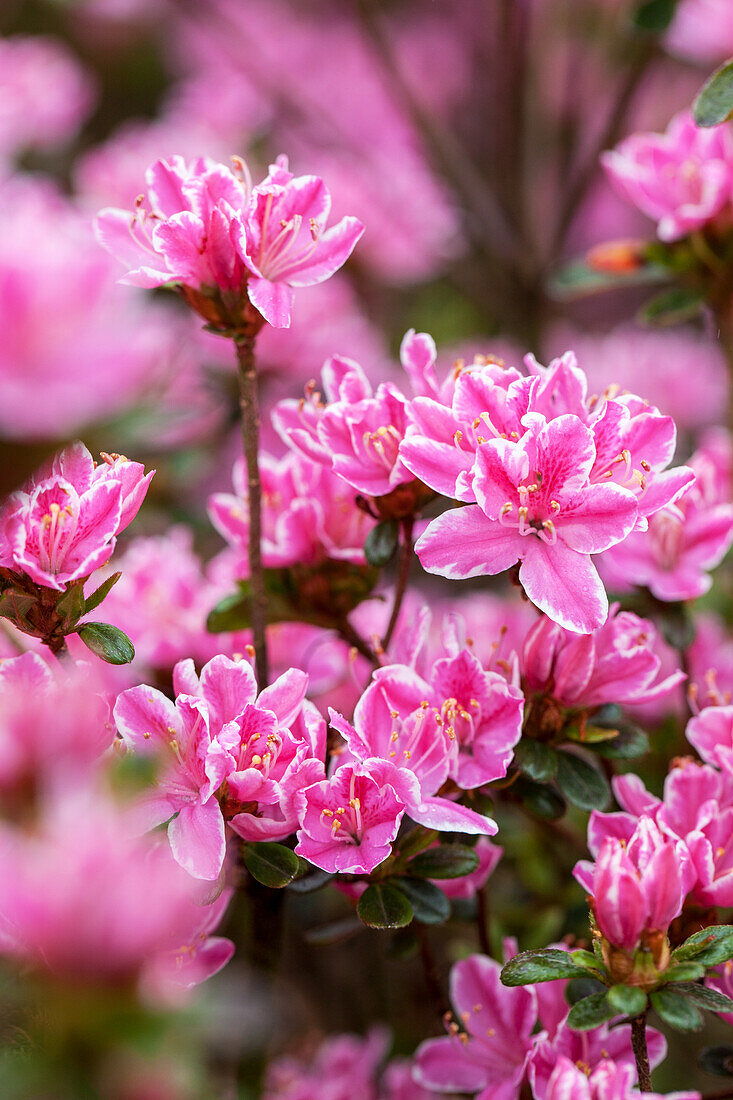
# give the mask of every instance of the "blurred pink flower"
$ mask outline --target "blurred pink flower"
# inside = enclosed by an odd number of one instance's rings
[[[31,478],[24,489],[11,494],[0,510],[0,565],[14,572],[25,573],[39,585],[60,590],[69,582],[85,578],[108,561],[114,550],[117,534],[130,523],[141,506],[154,471],[145,475],[143,465],[117,456],[106,455],[98,466],[82,442],[76,442],[61,451]]]
[[[634,1067],[628,1064],[620,1065],[611,1060],[603,1061],[589,1074],[575,1062],[563,1055],[558,1061],[549,1079],[544,1100],[634,1100],[639,1094],[635,1087],[636,1073]],[[653,1100],[700,1100],[700,1093],[695,1091],[661,1094],[652,1092],[644,1093]]]
[[[378,1069],[386,1054],[388,1043],[388,1034],[384,1028],[372,1027],[364,1038],[346,1034],[331,1036],[325,1039],[314,1053],[305,1057],[282,1056],[272,1061],[268,1067],[262,1100],[338,1100],[377,1100],[376,1081]]]
[[[727,0],[679,0],[674,12],[674,18],[665,36],[665,45],[673,53],[683,58],[712,66],[727,59],[733,52],[733,11]]]
[[[730,202],[733,183],[733,152],[728,127],[724,125],[707,129],[696,127],[690,111],[683,111],[673,118],[664,134],[639,133],[627,138],[614,150],[602,155],[602,163],[612,183],[632,203],[657,222],[657,234],[665,242],[677,240],[710,222]]]

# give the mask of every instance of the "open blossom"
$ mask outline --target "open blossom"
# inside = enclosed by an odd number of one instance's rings
[[[566,981],[553,981],[538,987],[505,987],[500,980],[501,964],[478,954],[457,962],[451,972],[450,989],[456,1022],[448,1021],[449,1036],[425,1041],[416,1052],[414,1075],[417,1082],[434,1091],[477,1094],[477,1100],[517,1100],[525,1083],[530,1083],[535,1100],[545,1100],[554,1066],[561,1060],[582,1063],[591,1071],[612,1061],[630,1067],[632,1083],[636,1077],[628,1024],[610,1029],[605,1025],[580,1033],[569,1029],[564,1022],[570,1007],[564,997]],[[647,1034],[650,1063],[655,1066],[664,1056],[667,1047],[662,1034],[650,1028]]]
[[[733,776],[733,705],[707,707],[689,721],[686,731],[686,737],[706,763],[722,769]]]
[[[575,632],[587,633],[604,624],[608,611],[607,595],[589,555],[600,553],[629,535],[637,521],[637,504],[633,493],[617,484],[593,484],[588,478],[597,458],[592,433],[577,417],[566,415],[547,422],[543,416],[532,417],[525,433],[516,441],[496,437],[478,446],[472,490],[477,503],[444,513],[428,527],[415,546],[418,557],[426,570],[454,579],[499,573],[520,562],[519,578],[529,598],[554,621]]]
[[[317,564],[327,558],[360,564],[365,564],[363,548],[366,537],[375,521],[356,505],[354,491],[328,469],[297,454],[291,453],[278,461],[264,455],[260,460],[263,495],[263,528],[262,553],[264,564],[271,567]],[[242,553],[242,568],[245,568],[249,518],[244,462],[238,461],[233,470],[234,494],[216,493],[209,500],[209,515],[215,527],[230,544]]]
[[[432,396],[416,397],[409,405],[410,425],[399,456],[413,474],[442,495],[472,504],[477,498],[473,483],[478,474],[477,454],[487,440],[519,441],[534,421],[528,414],[539,413],[549,421],[568,415],[575,417],[591,432],[595,451],[588,477],[591,484],[616,485],[635,495],[639,511],[637,527],[644,530],[644,519],[676,500],[695,478],[688,467],[667,468],[673,459],[676,441],[675,422],[633,393],[620,394],[616,385],[609,385],[600,397],[589,389],[588,381],[573,352],[567,352],[544,367],[531,355],[524,357],[528,375],[481,356],[459,370],[452,386],[439,400]]]
[[[296,853],[326,871],[356,874],[368,874],[388,857],[406,807],[395,788],[402,786],[398,768],[378,759],[342,764],[330,778],[307,787],[295,798],[300,823]]]
[[[291,805],[297,786],[312,783],[323,774],[323,766],[313,753],[324,749],[321,721],[314,716],[302,742],[290,731],[303,705],[307,676],[293,668],[257,695],[256,679],[249,663],[220,656],[212,659],[197,678],[192,660],[179,662],[174,670],[175,703],[155,689],[143,686],[121,692],[113,711],[123,742],[136,751],[156,752],[162,759],[155,790],[145,797],[142,809],[148,827],[170,820],[168,835],[175,859],[195,877],[214,881],[221,872],[226,850],[225,823],[220,796],[236,831],[250,839],[282,839],[292,832],[297,819]],[[254,813],[262,808],[264,820],[258,824]],[[251,807],[247,814],[239,813],[245,803]]]
[[[327,1037],[310,1057],[281,1056],[270,1063],[267,1070],[262,1100],[338,1100],[377,1100],[376,1080],[379,1067],[386,1055],[389,1039],[385,1028],[372,1027],[364,1038],[348,1034]]]
[[[597,855],[595,865],[580,860],[573,873],[593,899],[593,909],[599,930],[611,945],[632,952],[639,943],[644,932],[665,931],[673,919],[679,915],[686,892],[685,851],[662,833],[650,818],[643,816],[627,843],[611,836],[604,840]]]
[[[658,237],[664,241],[674,241],[700,228],[711,221],[731,200],[733,150],[727,125],[703,129],[696,125],[690,111],[685,110],[673,118],[664,134],[638,133],[627,138],[614,150],[603,155],[602,162],[611,181],[621,194],[657,223]]]
[[[203,295],[219,290],[228,315],[211,319],[243,321],[244,293],[264,319],[276,327],[289,327],[294,287],[310,286],[325,280],[344,264],[364,229],[358,219],[346,218],[326,230],[331,201],[323,181],[315,176],[294,177],[288,170],[286,158],[280,157],[263,183],[252,189],[244,164],[237,162],[241,175],[207,158],[198,156],[189,162],[178,156],[155,162],[146,172],[147,196],[134,212],[108,208],[97,215],[96,230],[99,241],[131,269],[122,280],[134,286],[155,287],[174,282]]]
[[[611,1060],[603,1061],[588,1074],[585,1066],[563,1056],[559,1058],[549,1080],[545,1096],[546,1100],[617,1100],[633,1100],[640,1095],[635,1086],[635,1069],[628,1064],[620,1065]],[[700,1100],[700,1092],[686,1091],[666,1094],[648,1092],[643,1094],[653,1100]]]
[[[77,441],[59,453],[30,479],[23,490],[11,494],[0,511],[0,565],[14,572],[25,573],[39,585],[59,590],[67,583],[84,578],[108,561],[114,550],[116,537],[132,520],[141,506],[154,471],[145,474],[142,465],[117,456],[103,455],[104,462],[97,465],[84,445]]]
[[[650,518],[648,532],[636,532],[624,543],[612,548],[600,561],[603,575],[609,585],[624,592],[630,585],[645,586],[660,600],[681,600],[694,599],[708,591],[712,583],[709,571],[719,564],[733,543],[733,507],[731,503],[730,438],[726,436],[713,446],[704,446],[691,457],[690,464],[696,475],[696,482],[674,503],[665,507]]]
[[[642,619],[633,613],[622,611],[617,604],[611,606],[607,622],[591,634],[579,635],[565,630],[544,616],[527,633],[522,653],[522,668],[525,684],[531,691],[549,693],[562,705],[575,709],[595,708],[612,703],[639,706],[667,696],[685,679],[685,673],[678,669],[664,678],[660,676],[662,665],[656,629],[651,621]]]
[[[140,981],[141,989],[146,998],[154,1001],[175,1003],[183,999],[189,991],[211,977],[225,966],[234,955],[235,945],[231,940],[212,934],[221,922],[231,900],[232,890],[225,890],[211,904],[188,906],[188,921],[185,934],[175,946],[156,954],[144,967]]]
[[[379,668],[355,708],[353,725],[331,710],[331,724],[345,737],[350,755],[361,760],[377,757],[394,765],[399,777],[392,780],[412,819],[428,828],[491,835],[497,831],[493,821],[439,793],[450,778],[459,788],[470,789],[505,775],[521,733],[522,694],[497,673],[485,672],[471,652],[463,651],[455,657],[436,660],[429,680],[425,680],[409,667],[396,665]]]
[[[323,397],[312,386],[307,390],[305,401],[283,401],[274,409],[273,420],[284,441],[314,460],[329,466],[357,490],[372,496],[385,495],[401,484],[415,479],[400,459],[399,448],[409,426],[408,399],[393,382],[382,383],[375,393],[358,363],[334,356],[324,366],[322,376]],[[400,351],[401,364],[408,375],[413,394],[447,398],[448,392],[442,393],[435,375],[436,348],[431,336],[410,330],[403,339]],[[443,388],[449,390],[452,380],[449,376]]]
[[[132,838],[130,814],[78,785],[45,802],[41,822],[32,834],[3,825],[0,831],[0,868],[3,884],[0,900],[0,951],[75,981],[126,982],[141,975],[147,967],[158,965],[183,944],[190,943],[208,927],[207,914],[197,903],[197,887],[172,859],[166,848],[150,837]],[[214,970],[203,966],[196,975],[190,970],[192,980],[205,977]]]

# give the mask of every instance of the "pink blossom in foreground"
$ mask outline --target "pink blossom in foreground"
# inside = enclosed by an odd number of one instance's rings
[[[18,35],[0,39],[0,99],[4,105],[0,117],[0,159],[4,160],[29,149],[55,148],[75,135],[92,108],[94,98],[92,80],[60,40],[35,35],[26,37]],[[54,95],[46,94],[49,87],[54,89]]]
[[[495,673],[486,673],[471,654],[465,652],[455,658],[437,661],[429,683],[407,666],[387,666],[376,671],[373,680],[357,704],[352,725],[334,711],[330,711],[331,725],[345,738],[349,753],[361,761],[379,757],[398,773],[392,781],[412,820],[432,829],[492,835],[496,832],[495,822],[439,794],[449,778],[466,790],[505,775],[521,732],[522,694]]]
[[[42,820],[34,833],[26,833],[3,826],[0,830],[0,864],[3,886],[0,896],[0,951],[75,982],[128,982],[150,966],[157,968],[181,945],[192,942],[201,931],[208,931],[208,921],[198,903],[193,881],[174,863],[165,847],[149,838],[132,839],[130,816],[79,787],[45,803]],[[210,969],[188,970],[191,980],[207,977]]]
[[[82,442],[76,442],[63,450],[31,478],[23,490],[13,493],[0,508],[0,565],[14,572],[25,573],[39,585],[62,591],[66,583],[84,578],[106,563],[113,553],[117,534],[130,523],[141,506],[154,471],[145,474],[142,465],[117,456],[106,455],[98,466]]]
[[[328,558],[360,564],[365,564],[363,547],[367,534],[376,522],[355,504],[355,492],[328,469],[292,452],[279,461],[262,455],[260,464],[263,492],[263,531],[262,552],[265,565],[274,567],[316,564]],[[249,518],[244,462],[238,461],[233,470],[234,494],[216,493],[209,500],[209,515],[215,527],[230,544],[241,553],[243,571],[245,567]]]
[[[198,157],[189,162],[178,156],[155,162],[146,172],[147,206],[139,204],[134,213],[110,207],[100,212],[95,223],[99,242],[130,268],[122,281],[132,285],[152,287],[175,283],[207,295],[218,290],[237,321],[242,311],[240,296],[245,292],[253,306],[275,327],[289,327],[293,287],[309,286],[324,281],[344,264],[364,229],[355,218],[345,218],[335,226],[326,230],[331,198],[322,180],[314,176],[292,177],[284,157],[271,167],[267,179],[253,190],[250,180],[207,158]]]
[[[329,466],[356,489],[373,497],[390,493],[397,485],[415,480],[400,460],[399,448],[408,426],[407,399],[398,387],[391,382],[383,383],[374,391],[358,363],[333,356],[323,367],[322,378],[323,398],[312,386],[307,390],[305,401],[282,401],[273,412],[273,422],[285,441],[308,457]],[[401,364],[408,376],[414,395],[442,396],[435,374],[436,347],[430,336],[410,330],[403,339],[400,354]],[[449,377],[443,389],[450,386],[453,379]]]
[[[569,1006],[564,996],[565,981],[555,981],[536,987],[507,987],[500,984],[500,963],[476,954],[455,964],[451,972],[451,996],[456,1022],[448,1022],[448,1037],[426,1040],[416,1052],[414,1075],[417,1082],[435,1091],[477,1094],[477,1100],[516,1100],[526,1082],[530,1084],[536,1100],[545,1100],[553,1067],[562,1059],[585,1063],[589,1071],[612,1060],[630,1068],[635,1081],[635,1067],[628,1025],[611,1029],[605,1025],[579,1034],[564,1025]],[[666,1046],[663,1036],[652,1028],[647,1033],[650,1061],[654,1066],[664,1057]]]
[[[610,587],[623,591],[634,585],[648,587],[658,599],[676,601],[696,598],[708,591],[712,583],[709,571],[719,564],[733,543],[733,506],[731,502],[730,439],[726,436],[723,446],[702,448],[692,456],[690,463],[697,481],[682,497],[650,518],[648,531],[635,533],[622,544],[614,547],[603,557],[601,564],[603,575]]]
[[[584,1066],[580,1066],[566,1057],[561,1057],[558,1061],[549,1080],[545,1096],[546,1100],[634,1100],[639,1094],[635,1087],[635,1068],[629,1065],[619,1065],[610,1060],[602,1062],[588,1075]],[[663,1094],[650,1092],[643,1094],[654,1100],[662,1100],[664,1094],[668,1100],[700,1100],[700,1093],[695,1091],[688,1091]]]
[[[584,861],[577,863],[573,873],[593,899],[593,909],[599,930],[610,944],[627,951],[635,950],[645,931],[664,931],[681,910],[686,892],[685,855],[649,818],[642,818],[628,843],[609,837],[602,844],[594,865]]]
[[[439,400],[430,396],[416,397],[408,407],[410,423],[399,457],[415,476],[441,494],[468,503],[476,502],[475,479],[480,476],[478,453],[488,441],[518,441],[537,421],[528,414],[539,413],[549,421],[570,415],[592,432],[594,454],[588,477],[591,484],[619,486],[635,496],[638,507],[637,529],[645,530],[645,519],[661,508],[674,502],[695,478],[688,467],[667,468],[673,459],[676,440],[675,422],[634,394],[619,394],[615,386],[606,386],[600,396],[589,389],[588,381],[573,352],[567,352],[544,367],[531,354],[525,358],[528,376],[495,360],[478,355],[470,365],[458,365],[453,386]]]
[[[548,692],[564,706],[580,709],[593,708],[612,703],[639,706],[667,697],[686,677],[680,668],[661,679],[662,660],[659,654],[660,644],[654,624],[630,612],[623,612],[616,604],[611,606],[607,622],[591,634],[579,636],[565,630],[544,616],[527,633],[522,653],[522,669],[526,687],[535,692]]]
[[[597,457],[592,433],[578,418],[568,414],[546,423],[544,417],[532,417],[527,432],[516,441],[499,438],[489,440],[478,447],[472,491],[478,503],[447,512],[432,522],[416,544],[416,551],[426,571],[456,579],[499,573],[520,562],[519,579],[531,601],[561,626],[579,633],[588,633],[605,623],[608,611],[607,595],[589,555],[602,552],[628,536],[638,520],[635,494],[617,484],[592,484],[589,477]]]
[[[705,981],[705,985],[729,997],[733,997],[733,961],[729,960],[717,968],[708,972]],[[720,1013],[719,1017],[724,1020],[729,1024],[733,1026],[733,1013]]]
[[[403,785],[397,768],[380,760],[366,760],[341,765],[330,778],[307,787],[295,799],[300,823],[296,853],[326,871],[356,874],[368,874],[388,857],[406,807],[396,790]]]
[[[733,775],[733,705],[707,707],[689,721],[686,731],[686,737],[706,763],[722,769]]]
[[[334,1100],[377,1100],[376,1079],[379,1066],[386,1054],[389,1036],[383,1028],[373,1027],[364,1038],[346,1034],[331,1036],[324,1040],[315,1053],[305,1057],[282,1056],[271,1062],[267,1070],[262,1100]]]
[[[235,944],[227,938],[212,935],[222,920],[231,900],[232,890],[224,890],[212,904],[189,908],[189,925],[181,942],[169,950],[160,952],[145,967],[141,976],[141,989],[146,998],[158,1003],[163,1002],[175,1004],[184,999],[191,990],[221,970],[234,955]]]
[[[627,138],[614,150],[603,155],[602,163],[611,181],[624,197],[657,222],[657,232],[660,239],[667,242],[676,240],[700,228],[713,219],[731,200],[731,147],[727,125],[702,129],[695,125],[690,111],[683,111],[673,118],[664,134],[639,133]]]
[[[257,695],[256,681],[250,663],[217,656],[208,663],[197,677],[192,660],[179,662],[174,669],[175,704],[160,692],[147,686],[128,689],[119,696],[113,714],[123,741],[133,750],[157,753],[163,763],[154,791],[145,797],[141,809],[148,827],[170,820],[168,835],[175,859],[195,877],[211,880],[218,878],[226,855],[225,820],[218,796],[222,796],[234,829],[248,839],[284,839],[293,829],[297,819],[292,803],[297,790],[323,775],[323,766],[314,754],[324,754],[323,723],[317,715],[307,718],[304,738],[290,732],[303,706],[307,677],[297,669],[291,669]],[[238,813],[245,803],[255,812]]]

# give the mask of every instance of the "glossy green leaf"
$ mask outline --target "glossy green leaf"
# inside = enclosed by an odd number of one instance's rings
[[[558,754],[558,764],[557,783],[564,796],[575,805],[585,810],[604,809],[610,800],[610,789],[606,778],[592,765],[583,758],[561,750]]]
[[[617,1012],[610,1003],[606,992],[598,992],[579,1001],[571,1007],[566,1020],[567,1026],[574,1030],[589,1030],[599,1026],[613,1017]]]
[[[544,743],[525,737],[516,746],[514,756],[514,762],[524,773],[537,782],[547,782],[553,779],[557,771],[557,753],[552,747]]]
[[[383,520],[370,530],[364,545],[364,552],[367,562],[371,565],[377,567],[383,567],[391,560],[397,550],[399,539],[399,524],[397,520]]]
[[[616,1013],[631,1016],[640,1015],[647,1006],[647,995],[637,987],[618,984],[611,987],[607,994],[609,1003]]]
[[[693,113],[696,124],[702,127],[712,127],[730,118],[733,113],[733,60],[728,60],[713,73],[703,86],[693,104]]]
[[[444,923],[450,916],[451,909],[449,899],[442,890],[431,882],[426,880],[404,877],[395,877],[389,881],[408,897],[415,919],[421,923],[431,925]]]
[[[357,906],[357,914],[362,923],[374,929],[385,930],[403,928],[413,920],[413,910],[406,896],[395,886],[388,882],[372,883],[360,897]]]
[[[687,998],[700,1007],[709,1011],[729,1013],[733,1011],[733,999],[716,990],[694,982],[680,982],[666,988],[668,988]]]
[[[122,572],[116,572],[106,579],[84,602],[84,614],[88,614],[101,604],[122,575]]]
[[[672,1028],[682,1031],[692,1031],[700,1029],[703,1024],[702,1015],[692,1002],[682,995],[673,991],[672,987],[665,987],[650,994],[650,1000],[652,1006],[662,1021]]]
[[[559,979],[587,977],[587,970],[573,962],[569,953],[556,949],[549,948],[523,952],[515,956],[506,963],[501,973],[501,982],[507,986],[521,986]]]
[[[243,858],[248,871],[257,881],[268,887],[276,889],[284,887],[292,882],[300,870],[300,863],[296,853],[283,845],[271,842],[247,843],[244,847]]]
[[[76,632],[89,650],[106,662],[115,665],[122,665],[130,663],[134,659],[135,653],[134,647],[128,636],[120,629],[110,624],[102,623],[86,623]]]
[[[733,925],[714,925],[701,930],[691,936],[679,947],[673,953],[672,958],[675,963],[693,959],[706,966],[719,964],[726,961],[733,956]]]
[[[475,871],[479,865],[479,856],[473,849],[461,844],[450,844],[428,849],[415,856],[407,865],[407,870],[411,876],[427,879],[454,879],[463,877]]]

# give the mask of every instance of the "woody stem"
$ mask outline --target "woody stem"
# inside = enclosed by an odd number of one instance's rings
[[[640,1092],[651,1092],[652,1088],[646,1034],[646,1012],[635,1017],[631,1020],[631,1041],[637,1068]]]
[[[257,679],[261,690],[269,683],[269,673],[266,637],[266,618],[267,600],[261,552],[262,520],[262,494],[259,464],[259,433],[260,425],[257,377],[254,355],[255,335],[241,333],[234,338],[237,353],[243,450],[246,462],[249,518],[248,533],[248,553],[250,576],[252,629]]]

